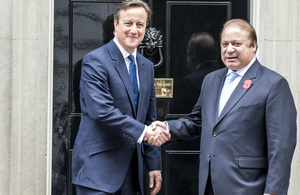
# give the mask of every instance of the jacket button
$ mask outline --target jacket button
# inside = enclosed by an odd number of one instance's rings
[[[208,158],[211,158],[211,154],[208,154]]]
[[[213,132],[213,136],[216,137],[217,136],[217,132]]]
[[[135,145],[132,145],[131,149],[135,149]]]

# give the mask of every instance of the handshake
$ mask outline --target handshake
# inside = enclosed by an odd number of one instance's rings
[[[167,141],[171,139],[171,135],[167,130],[167,126],[164,122],[158,121],[154,121],[156,122],[152,122],[152,124],[146,127],[146,131],[145,134],[143,141],[147,141],[148,143],[153,145],[160,146],[166,142]]]

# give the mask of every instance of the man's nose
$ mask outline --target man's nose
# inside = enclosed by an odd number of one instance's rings
[[[132,25],[131,29],[131,33],[137,33],[137,26],[136,25]]]
[[[227,48],[227,52],[230,53],[234,52],[235,51],[233,45],[231,44],[229,44]]]

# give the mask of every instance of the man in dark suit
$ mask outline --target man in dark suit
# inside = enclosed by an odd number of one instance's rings
[[[190,113],[196,103],[199,96],[201,90],[201,86],[204,78],[207,74],[213,71],[224,67],[222,64],[222,66],[217,62],[218,54],[217,46],[215,41],[213,37],[209,33],[205,32],[193,33],[188,43],[187,52],[187,66],[192,73],[182,78],[181,78],[177,85],[175,85],[174,90],[174,97],[171,102],[170,111],[172,113],[178,113],[185,114]]]
[[[150,17],[151,11],[147,4],[140,0],[126,0],[119,5],[114,14],[115,37],[110,42],[86,55],[83,59],[80,86],[80,100],[82,115],[78,134],[74,146],[72,164],[72,180],[76,187],[76,195],[134,195],[143,194],[143,158],[149,171],[149,187],[152,188],[151,194],[155,195],[160,190],[161,184],[161,165],[160,148],[141,141],[151,135],[160,134],[164,141],[169,137],[167,133],[153,131],[150,127],[151,122],[156,119],[156,101],[154,85],[154,70],[151,62],[136,52],[136,48],[143,39],[146,27]]]
[[[225,24],[221,34],[221,56],[226,68],[215,71],[207,75],[203,81],[201,93],[197,103],[190,114],[185,118],[167,122],[172,136],[172,140],[189,140],[201,136],[200,149],[199,182],[199,195],[207,194],[224,195],[286,195],[288,191],[291,163],[296,143],[296,111],[293,98],[288,84],[285,78],[271,70],[261,65],[255,56],[257,49],[257,40],[255,30],[248,22],[238,19],[232,19]],[[154,122],[153,127],[166,128],[165,122]],[[154,143],[156,138],[150,138],[147,142]],[[236,76],[228,81],[226,77],[231,77],[231,73]],[[227,102],[225,96],[230,96]]]

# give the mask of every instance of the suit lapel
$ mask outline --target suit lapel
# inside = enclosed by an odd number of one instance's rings
[[[130,78],[125,62],[122,54],[117,46],[112,39],[107,45],[108,49],[110,55],[112,60],[115,61],[115,68],[119,75],[122,81],[127,92],[127,94],[130,100],[134,115],[135,118],[136,116],[136,114],[134,100],[134,96],[132,84]]]
[[[211,109],[215,111],[214,114],[215,121],[217,121],[219,117],[218,115],[219,105],[219,99],[223,86],[226,76],[228,69],[226,68],[224,68],[224,71],[220,72],[220,73],[217,78],[216,84],[213,88],[213,89],[217,89],[216,94],[214,94],[215,99],[214,100],[215,103],[213,105],[213,109]]]
[[[139,113],[139,108],[142,108],[144,104],[144,100],[147,99],[143,96],[145,96],[145,87],[149,85],[146,83],[148,75],[146,70],[145,67],[143,58],[137,52],[137,57],[136,55],[138,68],[139,82],[139,97],[137,113]]]
[[[255,79],[260,65],[257,59],[253,64],[248,70],[242,78],[231,95],[224,107],[218,118],[217,123],[221,121],[232,109],[247,93],[255,83]],[[245,90],[244,91],[243,85],[245,81],[246,80],[252,80],[252,84],[249,89]],[[220,94],[219,92],[219,96],[220,98]]]

